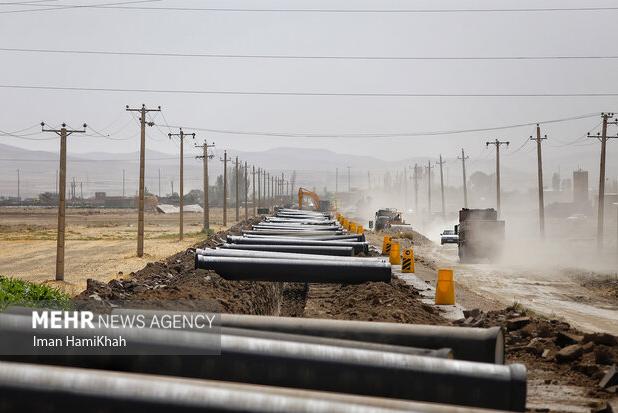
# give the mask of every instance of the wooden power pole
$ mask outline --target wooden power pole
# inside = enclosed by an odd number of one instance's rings
[[[545,239],[545,225],[544,202],[544,190],[543,177],[542,154],[541,144],[543,140],[547,139],[547,136],[541,137],[540,126],[538,123],[536,126],[536,138],[531,136],[530,139],[536,141],[537,147],[537,164],[538,186],[539,217],[539,223],[540,235],[541,239]]]
[[[244,175],[243,173],[244,179],[244,198],[245,216],[245,220],[249,219],[248,218],[248,186],[249,182],[248,175],[248,166],[247,161],[245,161],[244,170]]]
[[[68,136],[74,133],[85,133],[86,123],[83,124],[83,130],[70,130],[66,129],[66,124],[63,123],[61,129],[45,129],[45,123],[41,122],[42,132],[50,132],[55,133],[60,136],[60,156],[59,175],[58,210],[57,245],[56,268],[55,280],[64,281],[64,266],[65,244],[65,227],[66,173],[66,164],[67,152],[66,141]]]
[[[239,168],[239,163],[238,156],[236,156],[235,161],[235,200],[236,198],[235,205],[235,219],[237,223],[240,219],[239,212],[240,205],[239,188],[239,181],[240,177]]]
[[[413,176],[414,182],[415,202],[415,213],[417,217],[418,215],[419,209],[418,194],[418,178],[419,180],[418,171],[418,167],[416,163],[414,167],[414,172]]]
[[[495,145],[496,149],[496,189],[497,209],[496,207],[498,217],[500,217],[501,205],[501,195],[500,172],[500,145],[507,145],[507,146],[511,143],[507,141],[500,141],[497,139],[492,142],[486,142],[486,146]]]
[[[215,147],[214,142],[212,145],[208,145],[206,139],[202,145],[197,145],[194,147],[203,149],[203,155],[195,157],[198,159],[203,159],[203,189],[204,193],[203,204],[203,232],[207,234],[210,230],[209,219],[209,188],[208,165],[208,160],[214,158],[214,155],[208,155],[208,147]]]
[[[607,131],[608,123],[616,125],[617,121],[611,122],[607,121],[615,116],[613,113],[602,113],[602,130],[601,135],[591,135],[601,140],[601,151],[600,164],[599,181],[597,219],[597,247],[599,251],[602,249],[604,236],[604,217],[605,195],[606,150],[606,146],[608,138]]]
[[[427,172],[428,192],[428,214],[430,221],[431,219],[431,214],[432,216],[431,209],[431,182],[432,178],[431,169],[434,167],[431,165],[431,161],[428,161],[428,164],[426,168]]]
[[[154,126],[154,122],[146,122],[146,115],[148,112],[161,110],[160,106],[156,109],[147,109],[145,105],[140,108],[130,108],[127,104],[126,111],[133,112],[140,112],[140,122],[141,126],[140,143],[140,173],[138,199],[138,226],[137,249],[137,256],[142,258],[144,249],[144,207],[145,185],[145,135],[146,125],[150,126]]]
[[[184,139],[186,136],[190,136],[195,140],[195,133],[185,133],[180,127],[179,133],[168,133],[169,140],[174,136],[179,137],[180,143],[180,163],[179,191],[180,189],[179,198],[179,240],[182,241],[183,239],[184,231],[183,227],[184,217],[183,208],[184,210]]]
[[[256,181],[255,177],[256,173],[255,165],[253,165],[252,168],[252,194],[253,212],[253,216],[257,216],[257,208],[256,189]]]
[[[441,153],[439,157],[439,162],[436,163],[439,164],[440,168],[440,172],[441,194],[441,207],[442,217],[444,220],[446,215],[445,204],[444,184],[443,167],[445,161],[442,160],[442,158]]]
[[[457,158],[462,160],[463,184],[464,206],[464,208],[468,208],[468,199],[467,186],[466,167],[465,162],[469,157],[465,156],[464,150],[462,147],[461,154],[462,152],[461,158]]]

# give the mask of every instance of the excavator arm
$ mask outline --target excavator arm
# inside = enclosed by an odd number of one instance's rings
[[[320,199],[318,195],[314,192],[301,187],[298,191],[298,199],[299,209],[303,209],[303,200],[305,195],[309,196],[312,200],[314,205],[313,205],[315,210],[319,210],[320,208]]]

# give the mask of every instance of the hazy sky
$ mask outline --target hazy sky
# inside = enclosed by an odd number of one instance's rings
[[[48,5],[103,4],[121,0],[66,0],[40,3],[36,6],[8,5],[0,0],[0,48],[93,50],[135,52],[363,56],[432,56],[437,57],[618,55],[618,10],[533,12],[379,13],[315,13],[142,10],[90,8],[47,10]],[[85,122],[103,133],[117,132],[114,140],[76,135],[70,139],[69,151],[75,153],[93,151],[128,152],[138,149],[138,125],[124,109],[125,105],[163,106],[163,115],[154,115],[155,122],[201,128],[288,133],[337,134],[417,132],[488,127],[562,118],[604,111],[618,111],[618,97],[437,97],[279,96],[33,90],[0,88],[0,131],[17,131],[37,124],[43,120],[54,126],[64,121],[75,127]],[[181,90],[358,93],[426,93],[430,94],[487,93],[618,93],[618,59],[568,60],[395,60],[339,60],[161,57],[34,53],[0,51],[0,85],[52,86]],[[530,127],[493,132],[477,132],[458,135],[394,138],[321,138],[275,137],[198,132],[199,137],[215,141],[220,149],[262,150],[283,146],[328,148],[335,151],[394,159],[416,156],[454,155],[463,146],[473,157],[482,153],[486,138],[511,139],[515,150],[534,130]],[[618,6],[616,1],[551,0],[436,1],[392,0],[256,1],[166,0],[136,5],[150,7],[389,9],[513,8]],[[594,127],[600,121],[598,117],[543,126],[552,141],[548,151],[578,151],[582,142],[562,147]],[[167,128],[149,128],[148,148],[174,154],[178,148],[166,138]],[[23,147],[57,151],[57,140],[30,141],[1,135],[2,142]],[[610,155],[618,153],[618,139],[610,144]],[[49,135],[33,135],[29,138],[53,138]],[[40,11],[5,13],[28,9]]]

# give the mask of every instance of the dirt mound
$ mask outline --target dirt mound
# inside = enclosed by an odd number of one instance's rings
[[[351,320],[378,321],[423,324],[447,324],[446,320],[441,317],[434,308],[422,303],[418,291],[398,278],[393,278],[391,283],[375,282],[369,282],[356,285],[344,285],[316,284],[310,285],[305,308],[304,316],[314,318],[325,318]]]
[[[108,301],[131,301],[132,305],[139,305],[140,302],[151,307],[200,310],[214,310],[213,306],[220,311],[234,313],[272,315],[279,313],[281,294],[281,284],[261,282],[249,282],[227,281],[212,271],[194,270],[194,250],[190,249],[158,262],[148,263],[142,270],[129,274],[126,278],[113,280],[106,284],[90,279],[88,280],[86,290],[73,299],[79,306],[100,304],[103,308]],[[251,220],[244,224],[233,227],[228,231],[215,234],[206,241],[194,246],[198,248],[214,246],[222,241],[227,234],[239,234],[243,228],[253,224]],[[186,307],[190,301],[194,301],[198,305],[208,305],[209,308]]]
[[[618,385],[618,376],[608,383],[603,384],[602,380],[610,371],[613,364],[618,363],[618,338],[609,334],[587,334],[573,328],[566,322],[537,316],[518,306],[512,306],[500,311],[492,311],[485,313],[478,310],[465,311],[466,319],[455,322],[456,325],[481,327],[501,326],[506,332],[506,350],[508,362],[519,362],[527,365],[529,381],[540,381],[546,385],[565,386],[574,386],[586,388],[588,397],[605,400],[612,397],[618,389],[612,386]]]

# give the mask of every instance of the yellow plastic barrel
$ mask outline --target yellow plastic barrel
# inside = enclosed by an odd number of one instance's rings
[[[364,230],[363,226],[358,224],[356,233],[359,234],[363,234]]]
[[[353,222],[351,222],[349,228],[350,232],[355,233],[356,233],[357,228],[357,224]]]
[[[435,305],[454,305],[455,303],[454,278],[452,269],[438,269],[438,276],[436,288],[435,299]]]
[[[400,244],[397,242],[391,242],[391,247],[389,257],[390,263],[393,265],[397,265],[401,264],[401,255]]]

